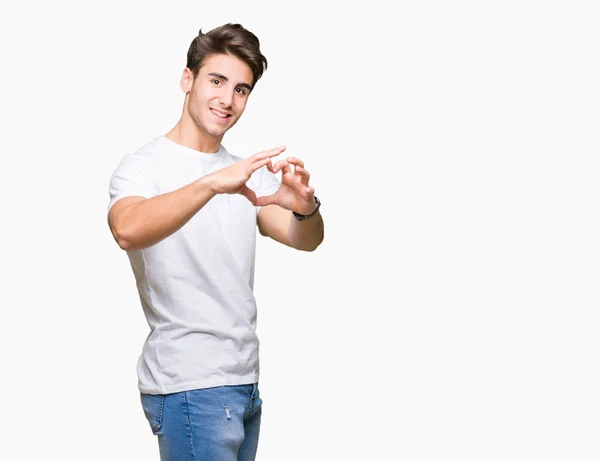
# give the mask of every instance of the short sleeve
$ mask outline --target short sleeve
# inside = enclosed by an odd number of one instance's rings
[[[125,197],[132,196],[140,196],[150,198],[159,194],[159,188],[152,179],[156,175],[154,164],[152,160],[137,154],[129,154],[123,158],[111,177],[109,187],[110,200],[108,205],[107,214],[117,201]]]

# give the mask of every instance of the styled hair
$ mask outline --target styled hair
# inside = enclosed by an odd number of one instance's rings
[[[259,39],[252,33],[239,24],[234,24],[228,23],[213,29],[207,33],[203,33],[201,28],[198,35],[192,41],[187,54],[187,66],[192,72],[195,79],[206,58],[214,54],[232,54],[247,64],[251,69],[253,76],[252,89],[267,68],[267,61],[264,55],[260,51],[259,44]]]

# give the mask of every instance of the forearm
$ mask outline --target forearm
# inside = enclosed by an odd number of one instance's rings
[[[305,251],[313,251],[322,243],[324,236],[324,223],[320,212],[316,212],[318,213],[309,219],[302,221],[298,221],[292,214],[290,218],[290,223],[288,231],[288,239],[292,247]]]
[[[192,183],[177,190],[138,202],[123,210],[114,221],[112,228],[115,238],[122,249],[129,250],[137,250],[151,246],[171,235],[182,227],[216,195],[211,188],[208,180],[203,177]]]

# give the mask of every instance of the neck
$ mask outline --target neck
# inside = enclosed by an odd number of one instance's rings
[[[199,128],[188,115],[186,110],[177,123],[164,137],[176,143],[195,150],[205,153],[214,153],[218,152],[223,136],[212,136]]]

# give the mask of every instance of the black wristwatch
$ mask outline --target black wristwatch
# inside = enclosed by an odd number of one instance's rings
[[[297,213],[294,210],[293,213],[294,217],[299,221],[303,221],[309,219],[315,215],[318,211],[320,207],[321,203],[318,198],[314,196],[315,201],[316,205],[317,205],[315,209],[312,213],[308,215],[304,215]]]

